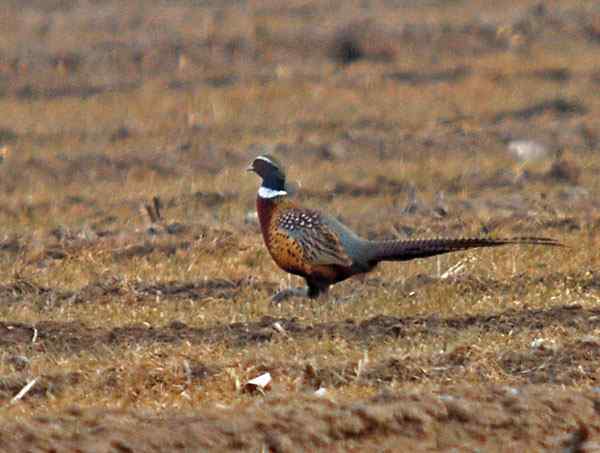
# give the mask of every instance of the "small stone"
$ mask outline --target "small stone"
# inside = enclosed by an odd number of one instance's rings
[[[516,158],[522,161],[535,161],[543,159],[547,156],[548,152],[546,147],[540,143],[529,140],[516,140],[509,142],[508,149]]]
[[[30,360],[25,356],[21,355],[14,355],[16,356],[11,356],[6,359],[6,363],[13,366],[17,371],[22,371],[27,368],[28,368],[30,364]]]
[[[315,391],[314,394],[315,396],[319,397],[323,397],[326,395],[327,391],[325,388],[321,387]]]
[[[269,372],[263,374],[252,379],[247,382],[245,386],[245,390],[249,392],[257,391],[263,391],[269,388],[271,383],[272,378]]]

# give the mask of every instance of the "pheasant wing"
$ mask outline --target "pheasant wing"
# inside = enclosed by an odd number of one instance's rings
[[[353,261],[344,248],[340,237],[332,227],[325,222],[318,211],[305,209],[289,209],[280,217],[278,227],[286,233],[291,239],[295,241],[301,250],[305,260],[312,265],[330,265],[351,266]]]

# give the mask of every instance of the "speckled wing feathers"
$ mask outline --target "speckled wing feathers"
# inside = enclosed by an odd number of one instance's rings
[[[352,266],[352,259],[345,250],[337,234],[323,220],[319,212],[314,210],[294,208],[283,211],[278,220],[278,229],[285,232],[291,240],[297,243],[301,250],[305,261],[312,266],[329,265]]]

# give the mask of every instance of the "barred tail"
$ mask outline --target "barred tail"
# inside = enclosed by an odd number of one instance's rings
[[[382,261],[406,261],[418,258],[423,258],[451,252],[484,247],[494,247],[513,244],[519,244],[553,246],[564,246],[555,239],[540,237],[514,237],[512,238],[460,238],[452,239],[450,238],[406,240],[372,241],[369,248],[370,254],[369,261],[375,263]]]

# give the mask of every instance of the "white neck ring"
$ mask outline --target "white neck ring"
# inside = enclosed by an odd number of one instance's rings
[[[261,198],[266,199],[270,199],[275,198],[281,196],[285,196],[289,194],[284,190],[275,190],[267,188],[268,187],[261,186],[258,191],[258,196]]]

